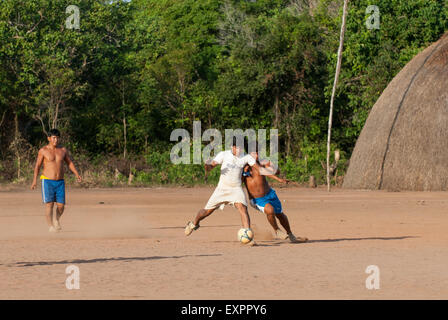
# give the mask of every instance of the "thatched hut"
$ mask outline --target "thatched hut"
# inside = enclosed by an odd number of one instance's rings
[[[448,190],[448,32],[438,41],[413,58],[389,84],[372,109],[357,142],[351,158],[348,170],[344,179],[343,187],[353,189],[382,189],[395,191],[404,190],[427,191]]]

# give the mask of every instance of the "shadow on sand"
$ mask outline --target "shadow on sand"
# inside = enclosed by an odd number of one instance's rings
[[[22,267],[43,266],[63,264],[75,264],[92,263],[105,262],[122,261],[126,262],[155,260],[164,259],[175,259],[191,257],[203,257],[218,256],[222,256],[222,254],[203,254],[199,255],[194,255],[172,256],[162,256],[140,257],[122,257],[108,258],[86,259],[67,260],[57,261],[51,261],[29,262],[17,262],[14,264],[9,264],[8,267]]]
[[[330,242],[351,241],[371,240],[401,240],[411,238],[420,238],[417,236],[402,236],[398,237],[375,237],[355,238],[346,238],[330,239],[310,240],[307,241],[307,243],[311,243]]]
[[[421,238],[417,236],[401,236],[399,237],[376,237],[354,238],[348,238],[326,239],[315,239],[317,240],[310,239],[306,242],[292,243],[287,240],[256,240],[255,238],[256,243],[256,247],[269,247],[283,245],[304,245],[312,243],[320,243],[333,242],[350,241],[373,240],[402,240],[412,238]],[[236,243],[236,241],[212,241],[218,243]],[[245,246],[242,243],[241,246]]]
[[[231,227],[242,227],[238,225],[212,225],[210,226],[203,226],[199,227],[202,229],[209,228],[214,228]],[[151,229],[157,229],[161,230],[166,229],[185,229],[185,226],[167,226],[165,227],[160,227],[148,228]]]

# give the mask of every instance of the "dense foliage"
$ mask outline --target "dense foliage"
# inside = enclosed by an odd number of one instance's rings
[[[203,131],[209,128],[278,129],[280,136],[281,167],[287,178],[305,182],[311,174],[320,179],[324,174],[321,164],[325,156],[329,101],[333,80],[341,19],[341,1],[321,0],[133,0],[129,1],[67,0],[1,0],[0,9],[0,181],[27,181],[38,148],[46,143],[45,132],[55,126],[63,132],[64,140],[88,181],[112,184],[128,183],[130,174],[134,175],[133,184],[176,183],[191,184],[205,182],[200,165],[172,165],[168,157],[171,149],[170,134],[175,128],[184,128],[191,132],[193,121],[201,121]],[[380,11],[380,29],[368,29],[366,23],[370,14],[365,11],[372,1],[351,0],[349,7],[342,71],[335,104],[333,147],[342,150],[342,171],[371,108],[388,83],[410,59],[448,30],[448,2],[440,0],[374,0]],[[65,11],[69,5],[77,5],[80,11],[80,29],[67,29],[66,21],[70,14]],[[209,181],[218,178],[215,172]]]

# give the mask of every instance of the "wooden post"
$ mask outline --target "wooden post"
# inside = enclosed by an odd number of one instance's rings
[[[344,0],[343,12],[341,29],[337,63],[335,76],[330,104],[330,109],[328,127],[327,153],[327,189],[329,192],[331,188],[330,173],[330,153],[331,133],[333,112],[334,102],[335,93],[340,72],[342,59],[342,54],[344,39],[346,24],[347,9],[349,0]]]

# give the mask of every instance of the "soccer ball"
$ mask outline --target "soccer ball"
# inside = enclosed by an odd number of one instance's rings
[[[238,239],[241,243],[246,244],[253,240],[254,235],[253,231],[249,228],[241,228],[238,232]]]

